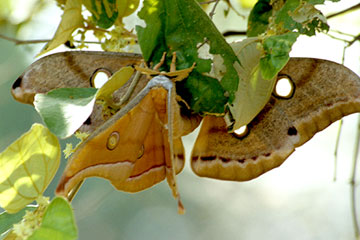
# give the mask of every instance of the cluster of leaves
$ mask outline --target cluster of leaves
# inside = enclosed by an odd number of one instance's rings
[[[250,122],[260,111],[269,99],[276,80],[277,73],[285,66],[289,59],[289,53],[292,46],[300,34],[314,35],[316,31],[327,31],[328,27],[324,16],[313,6],[324,1],[277,1],[259,0],[249,16],[248,37],[254,37],[253,42],[243,45],[235,52],[232,46],[227,43],[201,8],[193,1],[145,1],[143,9],[138,14],[146,23],[146,27],[137,27],[138,40],[145,60],[156,63],[160,61],[163,52],[167,52],[167,60],[169,64],[173,51],[178,55],[177,65],[178,69],[185,69],[195,62],[196,68],[187,79],[177,84],[177,92],[188,104],[192,111],[202,114],[226,115],[229,125],[236,129]]]
[[[77,33],[81,35],[82,44],[78,48],[84,47],[85,35],[87,31],[91,30],[96,37],[101,41],[103,41],[103,48],[107,50],[119,51],[128,44],[134,43],[135,35],[125,29],[121,19],[133,13],[138,7],[140,0],[105,0],[101,1],[95,0],[73,0],[71,1],[57,0],[58,4],[64,11],[61,21],[53,38],[44,48],[40,55],[54,49],[57,47],[70,41],[73,47],[73,35],[75,30],[79,29]],[[82,9],[83,5],[91,14],[90,19],[85,19],[82,13]],[[106,30],[113,26],[111,31]]]
[[[77,231],[71,206],[66,199],[59,197],[53,199],[49,205],[47,198],[41,196],[53,178],[59,166],[60,160],[60,146],[57,137],[41,124],[34,124],[31,129],[12,144],[0,154],[0,171],[1,175],[0,194],[0,204],[6,211],[0,214],[0,235],[11,229],[7,234],[5,239],[49,239],[49,237],[57,239],[76,239],[77,235]],[[26,206],[35,200],[36,200],[39,206]]]
[[[314,8],[314,4],[321,4],[325,0],[294,0],[290,1],[276,0],[259,0],[251,12],[247,32],[249,38],[239,43],[228,44],[211,20],[195,0],[144,0],[144,5],[137,15],[147,23],[145,27],[137,26],[136,30],[139,44],[145,61],[155,64],[159,62],[163,53],[167,52],[165,63],[162,70],[168,71],[173,53],[177,55],[176,65],[179,70],[189,68],[196,62],[195,68],[186,79],[177,83],[177,93],[185,100],[192,111],[201,114],[226,115],[229,124],[235,129],[250,122],[258,113],[269,99],[274,86],[277,74],[289,60],[289,53],[293,44],[300,34],[313,35],[316,31],[329,29],[324,16]],[[74,239],[77,235],[71,208],[68,202],[62,198],[54,198],[50,204],[40,204],[36,210],[26,205],[40,198],[57,170],[60,159],[60,148],[57,137],[65,138],[73,134],[90,115],[96,100],[104,101],[109,105],[116,105],[111,98],[112,93],[126,82],[134,72],[131,68],[120,69],[101,89],[57,89],[45,94],[36,95],[34,104],[51,132],[41,125],[34,125],[32,129],[7,148],[0,156],[0,205],[7,211],[0,215],[1,234],[8,230],[25,215],[24,208],[28,210],[19,227],[15,227],[7,236],[12,240],[13,234],[20,236],[20,232],[28,231],[27,235],[31,239],[44,239],[48,236],[59,236],[59,239]],[[120,49],[117,42],[121,39],[135,36],[123,27],[122,18],[131,14],[138,8],[139,0],[56,0],[64,13],[54,37],[45,47],[42,53],[49,51],[69,41],[73,41],[73,37],[80,32],[83,41],[85,32],[91,30],[103,42],[106,49]],[[84,6],[92,16],[87,20],[82,15]]]

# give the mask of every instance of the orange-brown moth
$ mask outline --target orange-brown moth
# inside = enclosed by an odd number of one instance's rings
[[[200,176],[226,180],[244,181],[253,179],[270,170],[281,165],[292,152],[330,124],[346,115],[360,111],[360,78],[350,70],[343,66],[329,61],[304,58],[292,58],[277,76],[288,78],[295,87],[292,96],[283,99],[274,94],[264,108],[248,126],[250,132],[242,138],[228,132],[223,117],[205,116],[198,136],[192,151],[191,164],[193,171]],[[96,108],[90,119],[82,128],[92,132],[88,139],[84,141],[71,158],[57,189],[58,194],[67,195],[72,188],[86,177],[97,176],[109,179],[117,189],[130,192],[136,192],[147,188],[166,178],[169,183],[175,197],[179,197],[176,186],[175,173],[181,172],[184,162],[184,152],[180,137],[189,133],[199,124],[201,118],[197,115],[183,114],[175,98],[176,94],[174,85],[165,77],[159,76],[153,80],[142,77],[127,105],[105,122],[99,117],[100,113]],[[134,54],[87,52],[66,52],[48,56],[33,63],[13,85],[12,94],[19,101],[31,104],[35,93],[46,92],[57,87],[91,87],[91,78],[98,69],[105,69],[112,74],[121,67],[127,65],[139,64],[142,56]],[[131,81],[115,93],[115,97],[124,94]]]

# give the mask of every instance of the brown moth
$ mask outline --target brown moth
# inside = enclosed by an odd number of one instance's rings
[[[137,192],[150,187],[166,178],[174,195],[179,201],[179,211],[184,211],[180,201],[175,179],[175,174],[180,172],[184,165],[184,149],[180,137],[193,131],[199,124],[199,118],[188,118],[181,115],[179,106],[176,101],[174,82],[163,76],[156,76],[146,86],[133,100],[97,129],[82,143],[70,159],[56,190],[57,194],[67,196],[76,185],[87,177],[97,176],[108,179],[119,190],[130,192]]]
[[[228,180],[243,181],[252,179],[282,164],[291,153],[314,135],[342,117],[355,112],[359,112],[360,80],[358,76],[344,66],[324,60],[301,58],[292,58],[279,74],[279,78],[286,77],[294,84],[294,93],[287,98],[278,97],[275,93],[260,114],[248,125],[249,133],[241,138],[228,132],[223,118],[208,116],[204,118],[200,132],[193,148],[191,163],[193,171],[200,176]],[[121,190],[133,192],[144,190],[166,177],[175,196],[179,197],[174,175],[183,169],[184,155],[180,137],[190,132],[197,126],[201,118],[193,115],[183,115],[177,102],[174,84],[162,75],[150,80],[142,77],[128,104],[106,122],[98,117],[101,113],[94,111],[90,125],[96,125],[96,130],[80,146],[70,160],[57,189],[60,194],[67,195],[75,185],[86,177],[97,176],[109,179],[115,187]],[[91,78],[98,68],[103,68],[113,72],[122,66],[129,64],[137,64],[141,59],[140,55],[88,52],[73,52],[51,55],[33,63],[13,85],[13,95],[18,101],[30,103],[35,93],[48,91],[57,87],[91,86]],[[130,83],[128,83],[116,93],[122,95]],[[52,83],[56,79],[57,83]]]

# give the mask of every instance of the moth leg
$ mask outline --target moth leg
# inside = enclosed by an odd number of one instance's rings
[[[164,93],[164,91],[158,91],[154,92],[161,95],[155,95],[153,97],[159,117],[161,118],[164,125],[164,144],[164,148],[168,150],[165,151],[166,167],[166,178],[173,195],[178,201],[178,211],[180,214],[184,213],[184,208],[182,203],[180,199],[180,195],[177,187],[176,178],[176,173],[180,172],[181,168],[178,168],[178,161],[184,158],[183,149],[181,139],[183,128],[178,126],[185,124],[178,124],[182,120],[180,112],[180,107],[176,101],[176,97],[175,84],[171,80],[164,76],[158,76],[149,81],[149,88],[159,87],[167,91]],[[158,102],[157,99],[164,99],[166,97],[166,102]],[[179,143],[181,148],[179,152]],[[178,125],[174,128],[175,123]],[[179,131],[174,133],[174,130]],[[163,94],[167,95],[165,96]]]
[[[166,92],[160,89],[156,91],[157,95],[152,96],[156,105],[158,114],[164,125],[164,148],[168,150],[164,151],[166,164],[165,173],[168,184],[172,191],[173,196],[177,199],[178,203],[178,212],[182,215],[184,212],[184,208],[182,203],[180,199],[180,195],[177,187],[176,178],[176,173],[182,169],[177,169],[179,153],[181,153],[182,157],[184,156],[182,142],[179,146],[179,141],[181,142],[180,133],[174,133],[174,122],[176,118],[179,122],[180,114],[180,108],[176,101],[175,84],[169,79],[163,76],[159,76],[151,80],[156,87],[166,90]],[[157,102],[158,99],[164,99],[165,96],[166,101]],[[180,152],[178,148],[181,147]]]
[[[190,73],[194,68],[196,64],[194,61],[193,65],[189,68],[188,68],[180,70],[176,70],[176,61],[177,57],[176,56],[176,52],[173,52],[172,60],[171,63],[170,67],[170,71],[166,73],[161,73],[161,74],[166,76],[171,77],[173,82],[180,81],[188,77]]]
[[[161,74],[171,78],[173,82],[180,81],[187,78],[192,70],[193,70],[196,64],[194,61],[193,65],[189,68],[188,68],[180,70],[176,70],[176,52],[173,52],[173,55],[170,67],[170,72],[165,73],[161,73]]]
[[[170,147],[170,159],[172,164],[171,165],[171,175],[167,176],[167,180],[173,192],[174,197],[177,199],[178,203],[178,213],[180,214],[184,214],[185,210],[180,198],[180,195],[177,187],[176,178],[176,173],[175,166],[177,165],[174,152],[174,128],[175,114],[177,113],[178,114],[177,118],[180,118],[180,110],[179,106],[176,101],[176,95],[175,86],[173,82],[172,84],[172,88],[168,90],[167,103],[168,128],[168,139]],[[178,111],[175,113],[175,110]],[[175,56],[177,55],[172,55]]]
[[[172,60],[171,63],[170,68],[170,72],[175,72],[176,70],[176,52],[173,52]]]
[[[166,52],[164,52],[161,59],[159,63],[154,66],[153,70],[154,70],[159,73],[159,71],[160,67],[164,64],[166,55]]]

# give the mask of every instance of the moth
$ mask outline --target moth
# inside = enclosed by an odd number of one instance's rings
[[[278,75],[278,79],[287,78],[293,85],[293,93],[287,97],[281,97],[274,93],[264,108],[248,125],[248,132],[244,137],[229,132],[223,117],[207,116],[201,117],[183,109],[176,100],[176,91],[174,83],[164,76],[158,76],[150,80],[145,76],[141,77],[127,103],[124,107],[107,121],[99,117],[101,109],[97,106],[90,117],[80,129],[92,132],[90,136],[84,141],[70,159],[57,188],[56,193],[67,196],[77,183],[88,177],[98,176],[108,179],[117,189],[129,192],[136,192],[150,187],[166,178],[174,195],[178,199],[180,211],[182,207],[176,185],[175,175],[181,171],[184,165],[184,150],[180,137],[192,132],[202,122],[200,131],[191,154],[191,167],[198,176],[235,181],[245,181],[253,179],[274,168],[280,166],[295,149],[310,139],[317,133],[344,116],[360,111],[360,78],[348,68],[330,61],[306,58],[292,58]],[[111,75],[122,66],[140,64],[141,55],[133,54],[94,52],[63,52],[45,57],[32,64],[15,82],[12,88],[12,93],[15,99],[21,102],[31,104],[36,93],[44,93],[58,87],[92,87],[93,76],[101,70]],[[115,98],[121,98],[132,83],[132,79],[114,94]]]

